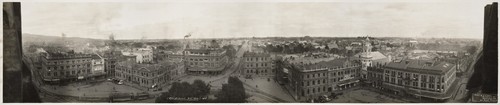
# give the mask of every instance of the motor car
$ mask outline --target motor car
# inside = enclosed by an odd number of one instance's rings
[[[331,99],[327,96],[329,95],[323,95],[322,98],[324,101],[331,101]]]
[[[121,85],[123,84],[123,80],[121,80],[116,84]]]

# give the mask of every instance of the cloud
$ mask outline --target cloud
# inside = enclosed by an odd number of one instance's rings
[[[416,36],[431,37],[438,35],[442,37],[453,37],[482,38],[482,11],[484,4],[456,3],[351,3],[347,2],[333,3],[304,3],[23,3],[22,9],[23,17],[23,31],[29,33],[51,35],[59,35],[64,32],[69,36],[75,36],[106,39],[110,33],[115,33],[117,39],[139,39],[143,36],[150,38],[181,38],[186,34],[192,32],[194,38],[206,38],[217,37],[226,38],[230,37],[271,36],[350,36],[368,35],[375,36],[395,36],[412,37]]]

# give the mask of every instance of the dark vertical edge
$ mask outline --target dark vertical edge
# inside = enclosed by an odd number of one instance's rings
[[[22,63],[21,56],[22,58],[21,43],[21,35],[22,31],[21,31],[20,2],[3,2],[3,37],[4,41],[3,45],[3,53],[4,57],[3,62],[3,102],[9,103],[16,102],[22,102],[22,92],[23,94],[22,88],[23,84],[22,83]]]
[[[484,45],[484,52],[483,56],[484,56],[483,73],[484,77],[483,78],[483,85],[481,89],[483,93],[494,94],[498,93],[498,6],[497,2],[495,2],[485,7],[484,34]]]

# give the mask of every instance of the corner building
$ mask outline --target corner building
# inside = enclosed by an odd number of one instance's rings
[[[243,54],[242,65],[241,65],[243,69],[242,69],[241,73],[243,76],[250,77],[268,77],[273,76],[275,75],[274,66],[273,60],[270,54],[261,52],[248,52],[248,51]]]
[[[229,58],[228,57],[225,50],[220,47],[218,43],[214,40],[212,40],[212,42],[208,45],[206,45],[200,48],[188,48],[184,50],[184,56],[183,56],[186,63],[186,71],[190,74],[211,75],[216,75],[220,74],[226,69],[226,65],[228,65]]]
[[[360,72],[361,66],[359,62],[345,58],[336,59],[327,61],[323,61],[315,63],[293,64],[286,68],[289,73],[289,90],[291,90],[293,97],[298,100],[304,100],[316,98],[323,95],[329,95],[335,91],[344,90],[358,85],[360,76]]]
[[[85,54],[70,52],[49,52],[45,53],[41,53],[41,59],[42,69],[40,72],[42,79],[47,82],[73,81],[83,79],[90,77],[91,77],[92,71],[91,73],[92,65],[92,56],[89,54]]]
[[[449,99],[457,88],[456,73],[456,65],[450,63],[437,61],[427,60],[413,60],[409,59],[398,62],[392,62],[384,66],[384,73],[383,77],[384,79],[383,88],[388,91],[394,94],[401,95],[414,96],[419,98],[423,98],[435,100],[444,100]]]

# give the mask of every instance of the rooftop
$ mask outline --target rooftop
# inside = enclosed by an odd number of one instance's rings
[[[132,68],[133,70],[146,71],[150,72],[151,71],[162,70],[166,70],[164,69],[170,70],[176,67],[177,63],[173,62],[170,62],[166,60],[160,61],[156,63],[141,63],[143,64],[137,63],[133,60],[126,60],[116,63],[119,65],[125,66],[129,68]]]
[[[268,53],[264,53],[254,52],[248,52],[248,51],[244,53],[243,57],[269,57],[272,56]]]
[[[372,59],[372,60],[383,59],[387,58],[388,57],[378,51],[376,51],[368,53],[368,56],[373,58]],[[359,57],[365,55],[363,54],[367,54],[364,52],[360,52],[362,53],[359,53],[355,55],[354,56],[354,57],[358,57],[359,59]]]
[[[298,64],[294,65],[302,71],[311,70],[309,69],[324,68],[334,68],[346,66],[354,64],[354,61],[351,60],[346,58],[339,58],[341,59],[336,59],[324,61],[319,62],[315,63],[310,63]]]
[[[64,59],[81,58],[88,58],[93,57],[89,54],[77,53],[73,51],[65,52],[60,52],[50,51],[46,51],[48,52],[42,54],[48,59]]]
[[[389,67],[390,68],[406,70],[409,69],[423,70],[430,71],[444,72],[449,70],[453,68],[456,65],[447,62],[441,61],[425,60],[407,59],[405,60],[400,61],[402,62],[392,62],[388,63],[385,67]]]

